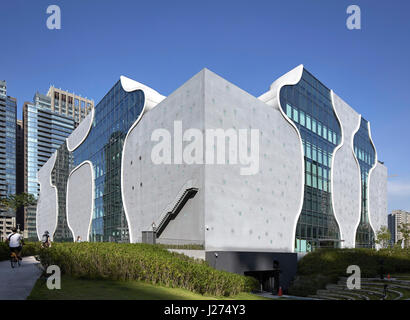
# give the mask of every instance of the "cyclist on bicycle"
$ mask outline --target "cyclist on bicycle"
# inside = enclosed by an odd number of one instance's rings
[[[9,243],[10,253],[11,253],[15,252],[19,260],[22,260],[21,255],[22,247],[24,243],[23,239],[21,234],[17,233],[17,229],[16,228],[12,228],[12,232],[7,238],[7,242]]]
[[[50,238],[48,230],[47,232],[46,230],[42,236],[42,241],[41,239],[42,245],[41,243],[42,248],[47,248],[51,246],[51,240]]]

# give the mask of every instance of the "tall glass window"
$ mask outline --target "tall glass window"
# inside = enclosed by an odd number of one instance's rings
[[[295,85],[284,86],[280,92],[280,99],[282,108],[299,129],[304,145],[305,177],[304,199],[303,208],[297,224],[295,244],[295,250],[299,252],[307,252],[319,247],[340,247],[340,235],[339,228],[335,219],[332,206],[330,184],[331,158],[336,147],[341,141],[341,129],[331,103],[330,90],[304,69],[301,81]],[[329,131],[335,134],[335,140],[331,134],[329,140],[328,135]]]
[[[359,130],[354,137],[354,150],[359,163],[361,175],[361,216],[360,223],[356,231],[356,247],[362,247],[373,248],[375,244],[374,242],[375,238],[374,230],[370,226],[368,215],[368,184],[369,173],[371,169],[375,164],[375,151],[372,143],[371,143],[368,126],[368,122],[362,117]]]

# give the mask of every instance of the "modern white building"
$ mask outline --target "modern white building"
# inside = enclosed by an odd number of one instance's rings
[[[283,277],[289,280],[296,270],[297,253],[310,251],[320,247],[374,247],[376,231],[383,225],[387,225],[387,168],[379,160],[372,140],[369,122],[300,65],[272,83],[268,91],[259,97],[255,97],[207,69],[201,71],[167,97],[146,86],[125,77],[121,78],[67,140],[66,146],[71,159],[68,180],[65,190],[66,210],[58,210],[57,187],[51,183],[58,150],[39,171],[40,195],[37,211],[37,230],[39,237],[46,229],[53,234],[60,228],[69,228],[73,240],[78,236],[90,241],[142,242],[151,237],[158,243],[177,244],[195,244],[203,246],[208,262],[215,267],[235,272],[271,269],[273,260],[277,260],[285,271]],[[67,216],[67,225],[57,225],[60,215]]]

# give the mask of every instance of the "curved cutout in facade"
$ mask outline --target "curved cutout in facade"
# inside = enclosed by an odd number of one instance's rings
[[[283,86],[279,92],[280,106],[284,115],[293,122],[299,133],[302,144],[302,159],[305,177],[303,185],[304,191],[302,198],[303,204],[295,228],[295,252],[308,252],[318,247],[340,247],[341,238],[337,218],[333,212],[332,194],[331,189],[332,161],[335,149],[339,146],[342,134],[340,124],[331,102],[331,91],[320,82],[305,69],[303,69],[302,76],[297,84]]]
[[[300,145],[300,150],[296,156],[298,158],[300,158],[300,180],[295,184],[300,186],[295,192],[300,195],[300,199],[298,205],[297,213],[295,219],[293,223],[293,234],[291,239],[292,243],[290,244],[289,248],[295,248],[294,244],[296,233],[296,228],[299,217],[302,211],[304,198],[305,171],[304,156],[304,150],[301,135],[297,127],[294,123],[286,114],[283,110],[280,99],[280,92],[283,87],[289,85],[295,85],[301,81],[303,73],[304,66],[301,64],[278,79],[272,83],[270,87],[270,91],[260,96],[259,99],[272,106],[279,110],[284,119],[293,127],[296,132],[299,139]]]
[[[145,113],[155,107],[160,102],[166,98],[156,91],[138,82],[123,76],[120,77],[122,88],[127,92],[132,92],[138,90],[142,90],[144,97],[144,101],[142,110],[137,119],[132,125],[128,131],[124,140],[121,161],[121,194],[124,211],[127,221],[129,227],[128,229],[130,241],[131,243],[136,241],[132,231],[133,227],[129,224],[132,224],[127,206],[127,202],[124,196],[125,191],[124,182],[124,167],[125,161],[132,161],[127,159],[126,152],[127,150],[128,138],[130,134],[140,121]]]
[[[377,163],[377,153],[371,138],[369,122],[362,117],[359,130],[356,133],[354,137],[354,151],[360,167],[361,189],[361,215],[359,224],[356,231],[356,247],[366,247],[370,248],[375,246],[375,231],[371,223],[369,213],[369,178],[373,170]]]
[[[38,181],[40,185],[40,192],[37,204],[36,215],[36,226],[38,239],[40,240],[44,232],[47,231],[49,232],[52,241],[54,233],[57,226],[58,208],[58,195],[57,188],[52,184],[51,175],[53,169],[55,164],[57,155],[57,150],[44,165],[38,173]]]
[[[92,163],[89,161],[85,161],[71,171],[67,183],[67,197],[66,204],[67,224],[73,235],[74,242],[79,235],[83,241],[89,241],[89,237],[94,206],[94,175]]]

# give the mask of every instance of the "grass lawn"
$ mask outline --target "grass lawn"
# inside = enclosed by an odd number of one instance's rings
[[[134,281],[91,280],[74,278],[64,275],[62,277],[60,290],[49,290],[46,285],[45,280],[39,279],[36,283],[30,295],[27,299],[34,300],[108,300],[112,299],[119,300],[209,300],[222,299],[245,300],[271,300],[245,292],[231,297],[224,297],[204,296],[184,289],[176,288],[170,288],[162,286],[149,284],[144,282]]]

